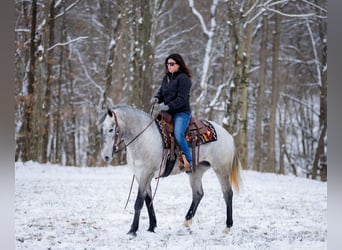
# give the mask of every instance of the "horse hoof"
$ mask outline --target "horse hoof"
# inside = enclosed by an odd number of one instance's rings
[[[134,231],[129,231],[127,234],[131,239],[136,237],[137,235],[138,234]]]
[[[155,233],[154,229],[152,228],[150,228],[146,231],[150,232]]]
[[[223,231],[223,233],[228,234],[230,232],[230,228],[228,227],[226,227]]]
[[[187,219],[184,223],[185,228],[186,227],[190,227],[190,226],[192,223],[192,219],[188,220]]]

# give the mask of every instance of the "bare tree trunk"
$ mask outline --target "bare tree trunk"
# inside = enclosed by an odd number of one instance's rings
[[[55,77],[53,72],[54,56],[54,49],[51,47],[54,45],[54,41],[55,37],[54,35],[55,19],[54,21],[55,15],[55,0],[51,0],[49,7],[49,16],[47,20],[47,25],[46,29],[48,29],[47,33],[48,33],[48,46],[46,62],[47,64],[47,78],[45,90],[45,94],[44,105],[43,107],[45,116],[43,121],[44,127],[42,133],[43,139],[42,158],[42,162],[48,162],[48,153],[50,130],[50,119],[51,113],[50,115],[51,106],[50,108],[52,98],[51,93],[51,87]]]
[[[162,3],[162,0],[144,0],[142,1],[136,1],[135,7],[134,9],[135,13],[133,13],[136,24],[136,28],[134,31],[134,49],[132,65],[133,67],[133,93],[130,101],[136,106],[147,112],[149,111],[150,105],[149,101],[152,94],[153,72],[155,44],[156,34],[156,27],[158,19],[158,12]]]
[[[30,66],[30,49],[31,43],[27,46],[23,46],[28,40],[31,42],[29,34],[23,33],[25,34],[20,33],[16,33],[16,41],[18,49],[15,54],[15,72],[16,72],[15,76],[16,96],[15,94],[16,101],[15,110],[16,114],[15,127],[16,125],[15,132],[16,147],[15,156],[15,161],[22,160],[23,152],[26,147],[25,145],[26,141],[24,127],[26,126],[25,115],[27,96],[24,89],[27,87],[29,70],[26,70],[28,64]],[[19,7],[18,14],[20,11],[20,14],[16,25],[20,26],[25,27],[26,30],[30,30],[32,25],[32,21],[36,18],[31,15],[30,10],[31,3],[26,2],[22,2]],[[31,16],[33,17],[29,20],[25,17]],[[31,35],[35,33],[30,32],[30,36]]]
[[[279,136],[278,140],[279,148],[279,169],[278,173],[281,174],[285,174],[285,159],[286,143],[287,142],[283,139],[286,138],[285,132],[286,128],[285,126],[286,122],[286,113],[282,119],[282,114],[283,113],[279,112],[279,127],[278,132]]]
[[[56,97],[57,101],[57,105],[56,110],[54,116],[54,120],[55,142],[55,147],[54,157],[55,155],[54,162],[57,163],[61,163],[62,161],[61,146],[62,142],[61,133],[62,129],[61,122],[61,117],[62,105],[61,107],[62,99],[62,87],[64,71],[64,64],[63,66],[65,49],[64,46],[60,48],[59,69],[58,85],[57,90],[57,95]],[[62,43],[66,40],[65,19],[65,15],[63,15],[62,20],[62,26],[60,34]],[[63,5],[63,10],[65,13],[65,8]]]
[[[109,102],[108,97],[111,97],[112,92],[114,83],[113,80],[113,67],[115,66],[114,61],[117,42],[120,38],[118,31],[121,25],[121,17],[122,15],[120,9],[114,14],[118,17],[115,20],[115,24],[112,24],[113,22],[112,18],[108,14],[113,12],[112,7],[109,3],[108,7],[108,2],[100,1],[101,19],[103,24],[105,28],[105,33],[108,34],[108,48],[106,52],[107,56],[107,59],[105,73],[105,90],[104,90],[102,103],[101,105],[102,109],[109,107]]]
[[[64,134],[66,138],[64,138],[65,142],[65,146],[66,162],[67,165],[75,166],[79,163],[77,163],[76,140],[76,136],[75,128],[77,127],[76,120],[76,113],[73,101],[74,93],[74,85],[75,81],[74,76],[74,69],[72,63],[72,52],[69,47],[66,47],[67,62],[68,80],[66,85],[66,89],[67,95],[65,98],[67,103],[69,103],[70,110],[68,113],[68,119],[65,119],[71,129],[64,128]],[[67,35],[66,33],[66,37],[68,37]]]
[[[325,123],[322,128],[320,134],[318,142],[318,144],[315,155],[313,164],[312,175],[312,179],[316,179],[317,177],[317,172],[318,168],[319,160],[323,155],[324,157],[323,151],[324,153],[324,139],[326,135],[327,128],[326,123]]]
[[[144,90],[144,79],[145,81],[143,66],[145,57],[146,41],[144,36],[147,33],[151,26],[151,18],[145,19],[143,18],[148,16],[150,6],[148,0],[143,1],[137,1],[135,4],[136,8],[133,10],[135,11],[134,15],[136,26],[134,33],[134,52],[132,66],[133,64],[133,90],[131,102],[136,106],[143,109],[144,103],[144,98],[143,94]],[[142,19],[145,22],[141,22]]]
[[[129,14],[131,10],[126,0],[123,4],[124,8],[122,10],[122,14],[120,23],[121,23],[119,34],[120,39],[116,39],[116,48],[114,60],[116,79],[116,89],[123,91],[116,91],[112,98],[114,103],[118,103],[122,102],[127,103],[127,100],[131,93],[129,88],[131,79],[131,72],[127,69],[130,69],[130,57],[124,58],[123,59],[122,55],[129,54],[130,48],[130,42],[131,32],[129,28],[130,14]]]
[[[261,160],[266,152],[263,152],[262,147],[263,142],[262,137],[262,120],[264,112],[264,105],[265,87],[267,67],[267,44],[268,22],[267,15],[264,14],[262,24],[262,30],[260,50],[260,66],[259,81],[257,91],[256,117],[255,132],[254,156],[253,161],[253,170],[260,171],[261,169]]]
[[[325,155],[321,155],[320,160],[320,175],[321,181],[327,181],[327,157]]]
[[[105,92],[104,90],[103,95],[102,106],[101,104],[102,109],[109,107],[108,99],[108,95],[109,97],[111,93],[113,88],[112,89],[113,81],[112,83],[113,75],[112,70],[114,57],[115,55],[115,51],[116,43],[115,39],[111,39],[110,44],[108,50],[108,57],[106,66],[105,79]]]
[[[292,167],[294,175],[298,174],[295,168],[295,165],[293,164],[287,149],[288,145],[288,144],[292,144],[285,139],[288,138],[287,134],[288,132],[287,125],[292,123],[291,122],[291,114],[289,111],[289,99],[287,95],[287,93],[286,92],[284,96],[282,99],[282,110],[279,114],[279,120],[278,118],[279,124],[278,132],[279,138],[279,174],[285,174],[286,165],[285,164],[285,156],[288,160],[288,164]],[[286,80],[286,85],[288,85],[288,79],[284,79]]]
[[[273,42],[272,68],[272,91],[271,98],[270,121],[270,128],[268,142],[268,161],[265,167],[265,172],[275,172],[276,164],[275,140],[276,130],[276,121],[277,107],[279,95],[278,68],[278,62],[280,42],[280,24],[281,18],[280,14],[275,13],[275,24]],[[279,12],[279,5],[276,5],[276,8]]]
[[[210,9],[210,25],[208,29],[207,25],[203,22],[204,18],[196,8],[193,0],[189,0],[189,5],[192,10],[193,14],[197,17],[200,23],[203,32],[207,38],[205,49],[205,52],[203,58],[203,63],[202,65],[200,85],[201,89],[201,93],[195,102],[198,104],[199,116],[205,117],[205,111],[207,107],[208,103],[207,97],[208,85],[209,74],[210,70],[212,57],[214,46],[214,38],[216,30],[216,11],[218,3],[218,0],[213,0]]]
[[[31,136],[32,144],[32,156],[34,161],[42,162],[43,141],[42,132],[44,128],[44,124],[43,123],[45,114],[43,109],[44,105],[44,95],[46,76],[46,70],[44,62],[45,57],[43,53],[37,60],[37,77],[35,89],[35,103],[33,111],[32,130],[32,138]]]
[[[318,141],[317,149],[316,150],[313,165],[312,175],[312,179],[316,179],[317,177],[317,172],[319,159],[324,158],[325,156],[325,140],[327,132],[327,76],[326,72],[323,72],[321,92],[320,99],[320,125],[321,129]],[[327,165],[325,161],[321,164],[325,169],[321,170],[321,180],[327,180]],[[324,50],[323,63],[323,68],[325,64],[326,66],[326,46]],[[324,69],[321,70],[324,71]]]
[[[229,4],[228,13],[230,23],[233,24],[230,29],[230,36],[233,50],[234,66],[234,71],[232,80],[233,84],[231,87],[230,92],[229,101],[227,107],[227,116],[230,119],[228,127],[228,131],[236,135],[236,144],[240,157],[241,162],[244,168],[247,168],[248,164],[248,149],[247,138],[248,120],[247,116],[248,110],[248,95],[249,77],[250,55],[252,36],[252,30],[253,24],[251,23],[245,24],[246,20],[255,12],[253,11],[246,15],[242,15],[240,7],[235,11]],[[255,1],[251,0],[246,2],[245,8],[248,9],[252,6]]]
[[[316,179],[317,175],[318,165],[319,159],[323,159],[326,157],[325,148],[325,142],[327,127],[327,72],[326,68],[327,64],[327,52],[326,33],[325,35],[326,27],[326,23],[320,23],[319,28],[319,35],[322,48],[322,53],[321,58],[318,58],[317,52],[315,47],[316,43],[312,42],[312,45],[316,56],[315,57],[317,65],[317,74],[322,77],[317,77],[320,82],[320,92],[321,90],[320,99],[320,106],[319,125],[321,129],[321,132],[319,136],[318,143],[313,164],[312,178]],[[325,161],[320,165],[326,169],[321,170],[321,180],[327,180],[327,165]]]
[[[25,97],[23,120],[23,123],[20,132],[23,143],[21,143],[22,151],[22,160],[27,161],[32,159],[32,146],[31,142],[32,134],[32,129],[33,109],[35,100],[34,91],[35,78],[36,64],[35,65],[36,59],[36,44],[35,40],[36,36],[37,7],[37,0],[32,0],[32,6],[31,23],[30,54],[30,60],[28,76],[28,80],[27,93]]]
[[[320,121],[321,127],[322,125],[325,130],[323,135],[323,139],[318,141],[323,144],[319,146],[322,147],[321,156],[321,170],[320,175],[322,181],[327,181],[327,165],[325,147],[325,141],[327,134],[326,132],[327,128],[327,76],[327,72],[326,68],[327,64],[327,47],[325,33],[323,32],[327,29],[321,28],[320,29],[321,39],[323,43],[323,50],[322,65],[321,69],[322,81],[322,86],[320,100],[321,105],[320,110]]]

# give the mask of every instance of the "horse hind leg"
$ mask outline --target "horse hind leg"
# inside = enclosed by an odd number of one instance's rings
[[[223,232],[226,233],[228,233],[233,225],[233,219],[232,215],[233,211],[232,206],[233,192],[231,187],[229,187],[224,193],[223,191],[224,198],[226,205],[226,227]]]
[[[221,185],[225,202],[226,202],[227,217],[226,222],[226,227],[224,231],[226,233],[228,233],[230,229],[233,225],[233,216],[232,218],[233,210],[232,203],[233,195],[232,185],[236,191],[239,192],[240,171],[242,168],[237,152],[235,152],[234,155],[230,171],[229,176],[225,175],[221,176]]]
[[[220,173],[217,171],[215,171],[220,183],[223,196],[226,206],[226,227],[223,232],[226,233],[228,233],[233,225],[233,219],[232,215],[233,213],[232,204],[233,196],[233,192],[229,179],[228,174],[224,174]]]

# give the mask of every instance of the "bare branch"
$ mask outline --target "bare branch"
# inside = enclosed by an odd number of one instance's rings
[[[306,24],[308,31],[309,32],[312,46],[314,55],[315,56],[315,60],[317,75],[317,84],[320,86],[322,86],[322,81],[321,77],[320,64],[318,57],[318,53],[317,52],[315,40],[313,35],[312,30],[308,21],[307,20]]]
[[[86,39],[89,37],[87,36],[82,36],[84,37],[79,37],[63,43],[58,43],[54,45],[47,49],[47,51],[48,51],[58,46],[64,46],[72,43],[82,39]]]
[[[193,13],[198,19],[201,25],[202,29],[205,35],[206,34],[208,37],[210,34],[210,33],[204,21],[203,17],[198,11],[195,7],[194,5],[194,1],[193,0],[189,0],[189,5],[191,8]]]
[[[59,18],[60,17],[70,10],[78,4],[81,0],[76,0],[76,1],[66,8],[65,9],[64,11],[56,15],[55,19]]]

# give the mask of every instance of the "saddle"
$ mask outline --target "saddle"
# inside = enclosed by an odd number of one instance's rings
[[[191,150],[194,168],[197,166],[199,157],[199,149],[201,144],[212,142],[217,140],[217,135],[215,130],[212,124],[206,120],[202,120],[195,118],[197,117],[192,116],[189,122],[188,128],[185,133],[185,137]],[[172,116],[168,113],[162,110],[158,116],[157,115],[156,121],[162,136],[164,144],[164,149],[170,149],[170,154],[167,161],[168,161],[166,165],[172,165],[171,172],[176,159],[177,154],[179,155],[179,159],[183,164],[183,158],[179,149],[179,147],[174,137],[174,126]],[[197,147],[197,152],[195,151]]]

